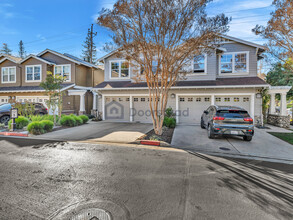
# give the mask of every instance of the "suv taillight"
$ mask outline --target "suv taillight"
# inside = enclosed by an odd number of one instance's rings
[[[253,122],[253,119],[249,117],[250,118],[244,118],[243,120],[247,122]]]
[[[218,116],[214,116],[213,119],[214,120],[224,120],[226,118]]]

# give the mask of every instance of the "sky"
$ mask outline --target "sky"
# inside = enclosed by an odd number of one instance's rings
[[[0,45],[6,42],[12,51],[13,55],[18,55],[18,44],[21,39],[24,43],[27,54],[36,54],[48,48],[63,53],[68,53],[80,57],[82,53],[82,45],[85,39],[88,27],[94,22],[94,29],[97,33],[95,40],[97,48],[97,58],[101,57],[107,53],[103,51],[103,45],[107,42],[111,41],[109,32],[95,23],[96,18],[102,8],[111,8],[116,0],[0,0]],[[264,40],[252,33],[251,29],[257,24],[265,25],[270,17],[270,12],[273,12],[272,0],[215,0],[208,4],[207,11],[210,16],[220,13],[225,13],[225,15],[232,18],[230,25],[230,31],[226,34],[260,44],[266,43]]]

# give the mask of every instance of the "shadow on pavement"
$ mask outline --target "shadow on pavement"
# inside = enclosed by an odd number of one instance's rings
[[[293,214],[292,210],[293,204],[293,165],[273,163],[260,161],[255,161],[240,159],[231,159],[225,158],[228,162],[221,162],[222,158],[216,159],[198,153],[188,152],[191,154],[226,169],[232,173],[232,175],[223,175],[219,179],[218,186],[227,188],[241,194],[256,204],[263,210],[277,217],[277,219],[293,219]],[[217,171],[216,167],[209,165],[207,168],[216,172],[224,172],[222,171]]]
[[[44,144],[60,142],[60,141],[53,140],[37,139],[22,137],[18,137],[4,136],[0,136],[0,141],[6,141],[18,146],[19,147],[25,147],[35,145],[40,145]]]

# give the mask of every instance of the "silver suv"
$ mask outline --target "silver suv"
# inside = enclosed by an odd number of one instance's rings
[[[208,137],[212,139],[217,135],[225,135],[242,136],[245,141],[251,141],[254,134],[254,129],[253,120],[245,109],[239,107],[231,106],[211,106],[202,114],[201,121],[201,128],[207,129],[208,133]]]

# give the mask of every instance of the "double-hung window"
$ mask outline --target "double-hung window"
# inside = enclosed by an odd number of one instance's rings
[[[129,78],[129,62],[127,61],[110,61],[110,65],[111,73],[110,78]]]
[[[16,67],[2,67],[2,83],[15,83],[16,81]]]
[[[25,80],[26,82],[35,81],[41,81],[42,70],[41,69],[41,65],[28,65],[30,66],[26,66],[26,76]]]
[[[204,55],[197,55],[199,56],[194,56],[193,61],[193,71],[191,72],[201,74],[206,73],[206,56]]]
[[[239,74],[248,73],[248,65],[249,53],[247,52],[236,52],[234,53],[229,53],[221,55],[220,64],[220,70],[221,74]]]
[[[54,75],[58,75],[63,77],[64,79],[64,81],[71,81],[71,66],[70,64],[66,64],[64,65],[58,65],[54,66]]]

